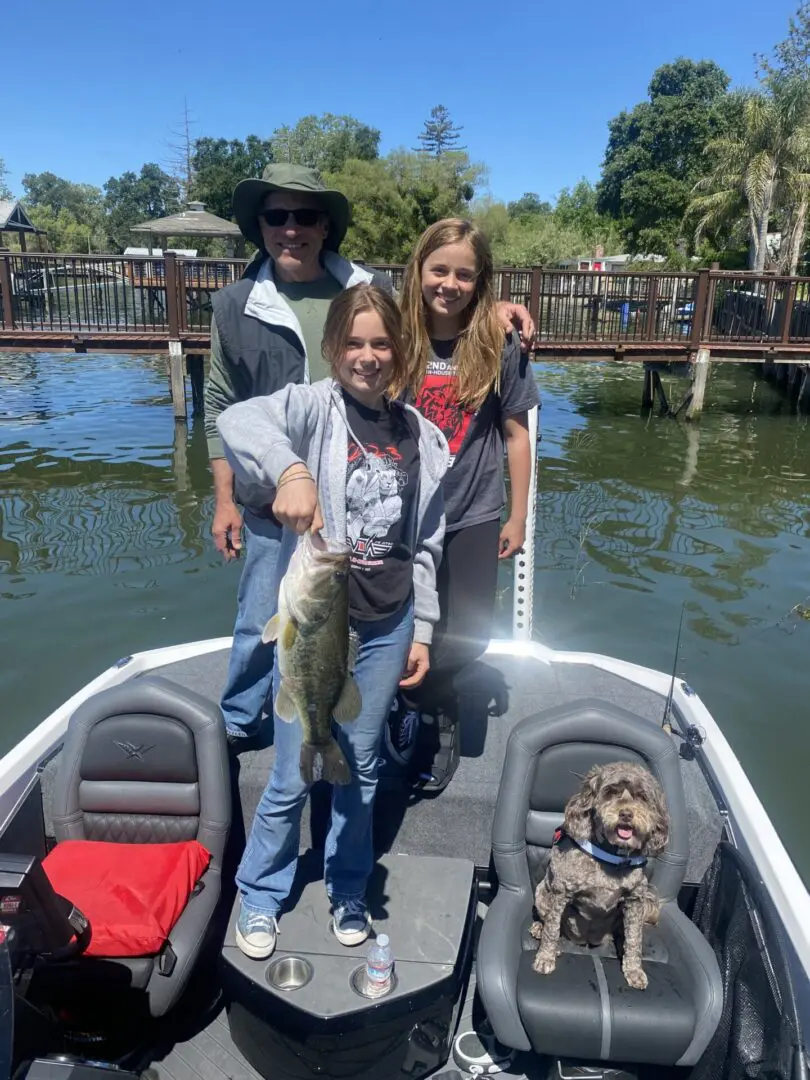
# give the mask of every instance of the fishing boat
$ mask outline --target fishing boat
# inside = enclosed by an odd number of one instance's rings
[[[580,1077],[649,1080],[808,1077],[803,1031],[810,1007],[810,896],[732,749],[698,694],[677,671],[660,672],[604,655],[558,651],[534,639],[532,624],[533,534],[514,566],[512,638],[492,641],[484,657],[466,673],[460,697],[461,761],[453,780],[440,793],[419,792],[391,765],[381,781],[375,812],[376,867],[368,897],[376,934],[387,933],[396,961],[386,994],[370,998],[362,977],[366,946],[346,949],[331,934],[321,864],[329,790],[316,783],[303,819],[300,867],[272,958],[251,960],[236,948],[234,870],[273,761],[273,745],[229,756],[218,707],[231,644],[228,637],[162,648],[123,658],[64,703],[0,761],[0,1071],[16,1077],[101,1080],[111,1071],[148,1080],[412,1080],[502,1075],[527,1080]],[[645,991],[627,986],[614,945],[586,948],[563,941],[554,973],[533,972],[532,902],[567,801],[590,766],[619,760],[639,763],[654,772],[665,790],[670,818],[669,845],[646,868],[663,901],[658,923],[644,928]],[[165,915],[167,881],[177,882],[181,860],[160,858],[196,843],[207,858],[189,871],[158,944],[124,955],[108,944],[105,911],[135,904],[132,873],[154,893],[153,917]]]

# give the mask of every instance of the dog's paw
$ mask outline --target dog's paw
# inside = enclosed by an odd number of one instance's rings
[[[541,974],[550,974],[555,970],[556,964],[556,956],[549,957],[538,951],[533,962],[533,970]]]
[[[627,984],[636,990],[643,990],[647,988],[648,982],[648,977],[641,967],[629,967],[622,968]]]
[[[533,922],[529,929],[530,934],[534,939],[540,940],[542,935],[543,925],[541,922]]]

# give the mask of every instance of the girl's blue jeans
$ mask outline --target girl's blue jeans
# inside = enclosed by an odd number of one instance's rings
[[[354,722],[333,726],[333,731],[353,773],[351,783],[333,787],[331,823],[325,846],[325,881],[327,892],[333,902],[364,898],[373,863],[372,817],[383,728],[407,660],[413,633],[413,611],[410,603],[396,614],[379,621],[351,621],[360,641],[354,673],[362,699],[361,713]],[[302,733],[300,722],[283,722],[274,714],[275,761],[270,779],[259,803],[236,879],[244,909],[277,916],[292,887],[298,859],[301,815],[310,786],[300,778],[299,761]],[[277,659],[273,672],[274,698],[280,684]]]

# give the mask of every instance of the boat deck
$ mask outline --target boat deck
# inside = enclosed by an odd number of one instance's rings
[[[517,723],[540,710],[588,698],[615,703],[659,725],[664,712],[664,698],[615,675],[581,664],[548,664],[531,659],[494,655],[472,667],[461,705],[461,761],[451,785],[438,795],[425,795],[408,790],[394,780],[381,783],[376,802],[375,843],[378,852],[432,856],[463,856],[486,868],[489,864],[491,826],[508,736]],[[682,772],[690,818],[691,855],[685,881],[698,884],[711,860],[723,824],[716,804],[697,762],[682,760]],[[224,650],[161,668],[155,672],[218,702],[227,671],[228,654]],[[274,749],[270,746],[238,756],[238,780],[242,821],[233,825],[248,830],[272,766]],[[322,849],[328,811],[328,786],[318,785],[303,819],[301,849]],[[268,742],[272,739],[272,719],[267,721]]]
[[[442,794],[425,796],[393,780],[381,784],[376,804],[375,845],[379,853],[464,857],[486,868],[489,864],[491,827],[507,740],[517,722],[545,708],[590,698],[614,702],[660,725],[665,703],[662,697],[613,674],[580,664],[548,664],[532,659],[489,655],[472,670],[462,704],[461,761],[454,779]],[[170,1032],[169,1040],[148,1063],[147,1080],[261,1080],[231,1041],[224,1009],[193,1018],[187,1030]],[[710,862],[724,823],[697,762],[681,760],[690,820],[691,850],[686,882],[698,884]],[[233,848],[240,850],[272,766],[273,749],[270,745],[238,757],[239,806],[232,830]],[[224,650],[155,669],[161,675],[218,702],[226,674],[228,655]],[[301,850],[322,849],[328,810],[328,788],[317,784],[303,820]],[[461,1012],[458,1032],[473,1030],[473,1009],[478,1010],[473,973]],[[532,1080],[545,1076],[538,1063],[520,1060],[504,1075]],[[450,1060],[438,1076],[459,1080],[463,1075]],[[43,795],[48,818],[48,776],[43,776]]]

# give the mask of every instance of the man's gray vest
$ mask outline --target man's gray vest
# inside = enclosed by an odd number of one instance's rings
[[[285,326],[269,324],[251,315],[246,315],[244,310],[262,264],[256,261],[250,264],[241,280],[213,294],[212,303],[219,338],[237,400],[272,394],[290,383],[301,383],[305,381],[306,364],[304,346],[294,331]],[[369,271],[372,283],[390,293],[392,289],[391,281],[384,275]]]

